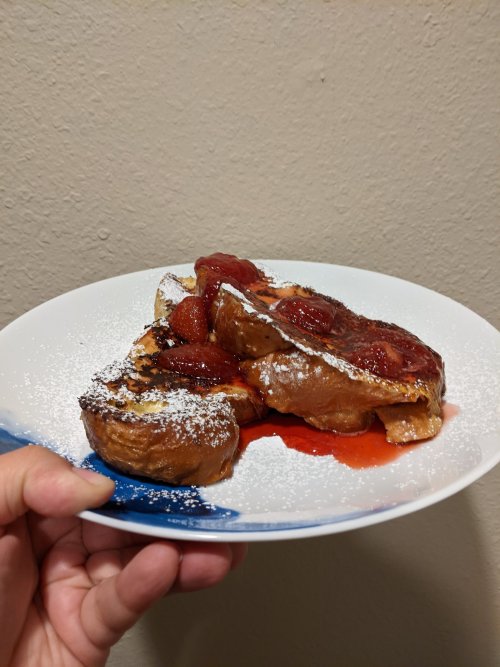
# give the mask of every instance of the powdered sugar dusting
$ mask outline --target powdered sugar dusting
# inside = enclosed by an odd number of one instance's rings
[[[239,290],[233,286],[225,283],[222,288],[237,298],[245,311],[260,320],[272,326],[281,335],[284,340],[291,343],[297,348],[306,354],[322,358],[327,364],[346,374],[350,378],[355,380],[360,379],[360,373],[358,369],[343,359],[332,354],[327,351],[321,351],[313,349],[302,342],[288,335],[271,316],[264,312],[258,311],[245,295]],[[380,378],[365,371],[363,377],[369,376],[374,383],[389,382],[385,379]]]
[[[268,281],[269,285],[274,288],[283,288],[288,287],[293,285],[293,283],[289,281],[282,279],[278,274],[271,270],[268,266],[263,263],[259,262],[255,262],[255,264],[259,270],[263,273]]]
[[[302,380],[305,376],[304,372],[307,362],[301,354],[295,351],[293,351],[287,355],[287,364],[280,365],[272,358],[264,358],[259,361],[259,379],[269,394],[273,393],[272,387],[273,379],[279,377],[279,374],[289,374],[298,380]],[[315,371],[321,370],[318,368],[314,368]]]
[[[190,294],[190,293],[182,284],[179,280],[178,277],[171,273],[166,273],[162,278],[158,286],[158,290],[164,300],[174,305],[177,304]]]
[[[167,428],[172,432],[190,437],[195,441],[202,432],[210,432],[209,444],[215,448],[225,443],[228,430],[234,422],[234,411],[223,392],[202,395],[183,389],[164,391],[156,388],[145,391],[138,395],[128,389],[124,383],[115,388],[108,387],[106,382],[125,376],[133,377],[135,373],[132,362],[128,359],[123,362],[110,365],[95,377],[88,391],[83,398],[84,408],[104,414],[110,414],[123,422],[153,424],[158,428]]]
[[[273,514],[285,519],[287,513],[301,520],[312,517],[341,515],[362,510],[373,510],[408,502],[452,481],[478,463],[481,457],[479,447],[470,439],[463,440],[455,451],[450,451],[446,438],[440,442],[431,441],[407,452],[394,462],[379,468],[353,469],[339,462],[332,456],[312,456],[287,448],[279,436],[260,438],[250,444],[236,467],[233,477],[214,486],[204,489],[203,496],[215,504],[230,506],[245,515],[245,520],[272,520]],[[452,424],[444,426],[444,435],[449,437]]]

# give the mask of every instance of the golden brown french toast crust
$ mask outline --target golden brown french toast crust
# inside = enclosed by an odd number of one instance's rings
[[[230,475],[238,443],[239,431],[233,408],[224,394],[195,389],[191,378],[171,377],[170,385],[164,375],[161,382],[144,380],[131,358],[119,364],[113,364],[95,377],[87,393],[80,398],[83,421],[91,447],[108,463],[122,470],[173,484],[210,484]]]
[[[230,346],[230,338],[238,332],[228,331],[228,324],[220,325],[221,318],[234,320],[236,309],[241,319],[243,310],[247,316],[246,320],[255,328],[257,320],[263,327],[261,335],[272,336],[271,328],[280,336],[280,349],[286,349],[286,344],[302,349],[307,353],[323,357],[326,362],[352,376],[364,379],[368,376],[403,383],[415,383],[429,380],[442,382],[444,378],[442,358],[437,353],[408,331],[394,324],[372,319],[356,314],[339,301],[330,297],[301,286],[289,286],[285,288],[265,289],[265,300],[260,293],[249,289],[239,290],[230,285],[222,285],[216,306],[215,327],[218,341],[223,340]],[[328,333],[313,333],[287,320],[275,306],[283,298],[289,298],[294,294],[306,298],[317,297],[332,306],[334,324]],[[387,348],[394,343],[399,347],[405,348],[419,358],[413,361],[416,367],[412,368],[411,363],[399,364],[397,356],[392,366],[384,367],[368,361],[360,366],[361,354],[368,345],[375,343],[387,343]],[[282,297],[283,291],[288,296]]]
[[[215,306],[215,330],[223,345],[231,345],[231,341],[237,341],[238,352],[247,358],[241,365],[248,382],[257,388],[268,406],[281,412],[296,414],[318,428],[345,433],[365,431],[376,414],[385,423],[388,441],[407,442],[430,437],[438,432],[442,424],[440,404],[444,388],[444,373],[441,358],[417,339],[397,326],[362,318],[356,319],[357,331],[321,337],[302,330],[277,316],[269,302],[263,302],[252,293],[240,291],[231,286],[223,286]],[[380,337],[380,330],[396,336],[424,351],[426,371],[421,377],[415,372],[391,373],[392,377],[384,377],[379,373],[369,372],[350,363],[339,350],[349,349],[349,342],[354,338],[359,346],[370,340],[370,327],[374,328]],[[268,345],[277,334],[281,339],[279,346]],[[390,413],[382,409],[388,405],[396,406]],[[368,329],[368,335],[363,337],[364,328]],[[338,304],[334,299],[328,303]]]
[[[115,362],[96,375],[88,391],[79,399],[82,410],[82,418],[91,447],[108,463],[126,472],[149,477],[172,484],[189,484],[204,485],[213,483],[231,475],[238,445],[239,425],[263,417],[267,409],[259,394],[240,377],[224,381],[182,374],[162,367],[160,355],[167,350],[177,350],[183,343],[168,324],[162,320],[149,327],[134,344],[128,357],[121,362]]]

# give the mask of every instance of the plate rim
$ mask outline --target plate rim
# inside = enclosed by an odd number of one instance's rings
[[[335,520],[323,520],[316,525],[311,518],[311,525],[293,528],[272,528],[268,530],[242,530],[238,531],[196,528],[166,527],[106,516],[92,510],[86,510],[79,515],[84,519],[121,529],[155,537],[186,540],[238,542],[251,541],[271,541],[314,537],[367,527],[407,515],[433,505],[459,492],[492,470],[500,461],[500,446],[495,453],[486,459],[482,458],[475,466],[447,485],[422,497],[399,503],[395,506],[386,507],[379,510],[366,510],[366,515],[352,519],[342,519],[342,514]],[[465,315],[491,328],[493,334],[500,334],[492,323],[459,301],[425,286],[393,275],[353,266],[303,260],[267,258],[251,260],[264,264],[275,270],[280,266],[291,265],[312,266],[319,270],[323,267],[351,271],[368,277],[372,275],[395,281],[405,286],[410,286],[446,300],[463,311]],[[91,282],[55,296],[39,304],[10,322],[0,330],[0,338],[13,327],[22,325],[24,319],[56,301],[69,298],[76,293],[121,279],[133,280],[141,276],[169,271],[183,271],[194,265],[191,261],[176,264],[148,268],[116,275]]]

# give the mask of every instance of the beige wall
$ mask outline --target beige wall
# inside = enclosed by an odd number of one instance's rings
[[[216,248],[255,257],[309,259],[369,268],[419,282],[463,302],[498,326],[500,322],[499,204],[500,6],[495,0],[278,2],[84,1],[5,2],[0,4],[0,277],[2,284],[0,320],[3,324],[43,300],[90,281],[124,272],[192,259]],[[215,591],[167,599],[113,651],[111,666],[247,667],[256,665],[443,666],[500,665],[500,473],[495,470],[468,490],[432,508],[396,521],[352,533],[301,542],[255,546],[245,567]]]

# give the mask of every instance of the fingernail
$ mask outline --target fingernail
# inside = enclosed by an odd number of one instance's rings
[[[103,484],[107,484],[112,480],[100,474],[89,469],[83,468],[78,468],[73,468],[74,473],[86,481],[93,485],[98,486],[102,486]]]

